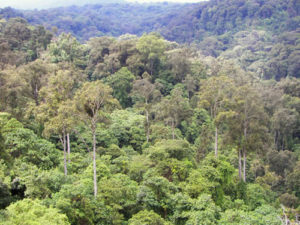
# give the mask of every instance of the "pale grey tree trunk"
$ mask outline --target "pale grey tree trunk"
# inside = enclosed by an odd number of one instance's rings
[[[216,126],[215,131],[215,155],[217,158],[218,154],[218,129]]]
[[[61,142],[63,146],[64,156],[64,173],[66,177],[67,175],[67,162],[66,147],[66,137],[64,131],[63,133],[63,137],[60,137]]]
[[[172,138],[174,141],[175,137],[175,130],[174,125],[175,127],[174,122],[172,118]]]
[[[147,126],[146,130],[147,128],[147,134],[146,136],[147,140],[147,144],[149,141],[150,132],[149,121],[149,114],[147,109],[145,110],[146,112],[146,122]]]
[[[94,128],[92,132],[93,134],[93,166],[94,182],[94,195],[96,199],[97,196],[97,180],[96,165],[96,133]]]
[[[241,172],[242,168],[242,162],[241,155],[241,151],[239,148],[238,153],[238,155],[239,159],[238,157],[239,163],[239,180],[242,180],[242,170]]]
[[[246,157],[246,152],[244,149],[243,154],[243,179],[245,183],[246,181],[246,159],[247,155]]]
[[[67,133],[67,140],[68,154],[68,163],[72,162],[71,161],[70,156],[71,151],[70,153],[70,140],[69,133]]]
[[[244,128],[244,137],[245,143],[243,145],[243,181],[246,182],[246,148],[245,144],[247,144],[247,123],[248,125],[247,121],[245,121]]]

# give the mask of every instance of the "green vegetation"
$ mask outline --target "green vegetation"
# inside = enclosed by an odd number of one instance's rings
[[[185,15],[192,7],[198,17],[186,24],[202,22],[195,29],[183,28],[195,32],[205,28],[204,36],[190,36],[196,45],[182,45],[167,40],[157,33],[145,33],[140,37],[128,34],[117,37],[93,37],[83,44],[70,34],[63,33],[57,36],[41,26],[30,26],[23,18],[0,19],[0,224],[100,224],[155,224],[159,225],[230,224],[270,224],[295,223],[300,212],[300,86],[298,66],[299,37],[297,29],[290,24],[298,19],[297,1],[258,1],[237,1],[228,6],[224,3],[229,1],[213,1],[196,5],[186,5],[180,14]],[[180,39],[174,32],[179,24],[169,22],[174,28],[164,28]],[[94,6],[84,6],[92,10]],[[159,7],[177,7],[176,5]]]

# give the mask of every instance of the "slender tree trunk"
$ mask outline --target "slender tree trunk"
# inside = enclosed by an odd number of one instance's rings
[[[67,139],[68,153],[68,163],[72,162],[71,161],[70,156],[71,151],[70,153],[70,140],[69,133],[67,133]]]
[[[67,161],[66,156],[67,158],[66,153],[66,137],[64,131],[63,133],[63,137],[60,137],[61,142],[63,146],[64,156],[64,173],[66,177],[67,175]]]
[[[97,181],[96,166],[96,134],[95,129],[94,127],[92,131],[93,139],[93,166],[94,182],[94,195],[96,199],[97,196]]]
[[[245,143],[243,145],[243,181],[246,182],[246,146],[245,146],[247,143],[247,121],[245,121],[244,126],[244,141]]]
[[[239,160],[238,158],[239,162],[239,180],[242,180],[242,170],[241,172],[242,168],[242,162],[241,155],[241,151],[239,148],[238,153]]]
[[[243,154],[243,181],[246,182],[246,152],[244,149]]]
[[[34,97],[36,105],[37,107],[39,105],[38,98],[38,86],[39,85],[35,84]]]
[[[215,155],[217,158],[218,154],[218,129],[216,126],[215,131]]]
[[[175,135],[174,122],[172,118],[172,137],[173,141],[175,139]]]
[[[148,137],[146,137],[147,139],[147,144],[149,141],[150,132],[149,121],[149,114],[147,109],[145,110],[146,112],[146,119],[147,129],[146,127],[147,131],[147,132],[146,136]]]

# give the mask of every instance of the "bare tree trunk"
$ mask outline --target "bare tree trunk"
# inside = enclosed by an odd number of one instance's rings
[[[68,153],[68,163],[72,162],[71,161],[70,156],[70,140],[69,133],[67,133],[67,139]]]
[[[242,178],[242,170],[241,172],[242,168],[242,164],[241,155],[241,151],[239,148],[238,153],[239,160],[238,158],[239,162],[239,179],[241,182]]]
[[[96,166],[96,134],[95,129],[94,127],[92,131],[93,137],[93,165],[94,181],[94,195],[96,199],[97,196],[97,181]]]
[[[64,156],[64,173],[66,177],[67,175],[67,167],[66,152],[66,139],[64,131],[63,133],[63,137],[60,136],[60,140],[63,146]]]
[[[218,129],[216,126],[215,131],[215,155],[217,158],[218,154]]]
[[[175,135],[174,122],[172,118],[172,137],[173,141],[175,139]]]
[[[147,129],[146,127],[147,131],[147,136],[146,134],[147,138],[147,144],[149,141],[150,132],[149,121],[149,114],[147,109],[145,110],[146,112],[146,119]]]
[[[243,145],[243,181],[246,182],[246,148],[245,146],[247,142],[247,121],[245,121],[244,126],[244,137],[245,143]]]
[[[243,179],[245,183],[246,181],[246,152],[244,149],[243,154]]]

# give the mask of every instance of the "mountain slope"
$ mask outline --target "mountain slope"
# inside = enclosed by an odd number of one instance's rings
[[[30,23],[35,25],[40,24],[49,29],[56,27],[53,31],[70,33],[83,42],[94,36],[118,36],[128,33],[138,35],[155,31],[159,32],[165,39],[182,43],[195,43],[197,48],[206,56],[220,57],[232,60],[246,70],[254,72],[260,77],[269,79],[273,78],[278,80],[284,77],[290,76],[299,77],[300,44],[300,3],[296,0],[213,0],[194,4],[179,4],[165,3],[147,4],[117,3],[79,6],[63,7],[48,10],[18,11],[10,8],[0,9],[0,15],[5,18],[9,18],[18,16],[24,18]]]

